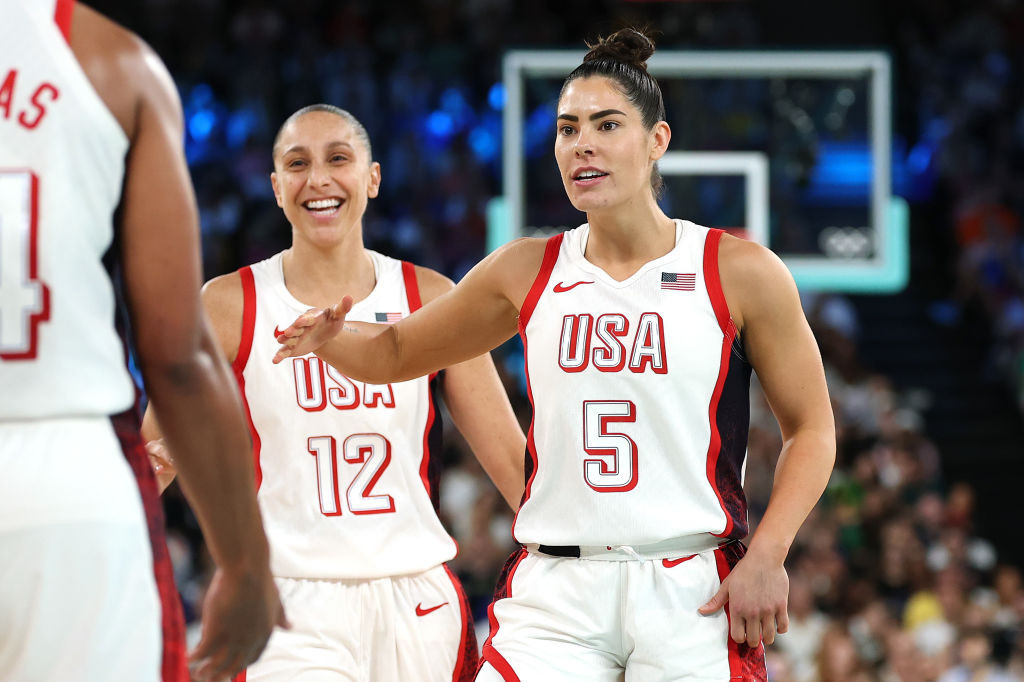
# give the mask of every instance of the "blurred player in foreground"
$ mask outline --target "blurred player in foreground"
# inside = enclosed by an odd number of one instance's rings
[[[164,540],[159,498],[138,430],[134,387],[125,364],[126,351],[115,322],[114,270],[120,269],[141,369],[152,404],[158,405],[187,490],[218,568],[206,599],[203,637],[193,656],[196,680],[223,679],[257,657],[283,613],[269,571],[267,546],[253,490],[248,435],[236,389],[202,315],[199,300],[200,269],[196,210],[181,148],[182,120],[174,85],[156,55],[135,36],[84,6],[65,0],[0,0],[0,387],[0,680],[187,680],[182,618]]]
[[[512,508],[517,508],[524,489],[525,440],[488,353],[450,366],[441,373],[398,383],[372,384],[350,379],[311,355],[273,365],[279,331],[312,306],[325,306],[351,292],[357,300],[349,316],[366,321],[397,321],[454,288],[452,282],[436,272],[364,248],[362,226],[368,200],[377,196],[382,177],[364,126],[349,113],[331,105],[312,105],[293,114],[282,126],[274,142],[272,185],[277,200],[292,228],[292,247],[266,260],[212,280],[203,290],[203,301],[246,398],[254,439],[259,503],[264,514],[272,555],[272,568],[293,628],[275,633],[261,659],[246,670],[245,681],[307,679],[439,682],[471,679],[477,667],[477,646],[467,601],[458,579],[444,565],[457,551],[437,516],[441,419],[433,402],[438,388],[456,424]],[[147,412],[144,432],[163,485],[173,477],[173,458],[162,446],[153,412]]]
[[[349,377],[375,383],[408,379],[491,349],[518,331],[523,338],[534,417],[529,436],[530,474],[513,532],[524,547],[510,558],[490,610],[491,627],[478,680],[569,681],[766,679],[763,645],[787,628],[788,579],[783,563],[795,534],[827,484],[835,453],[834,425],[818,348],[804,317],[793,280],[779,259],[760,245],[664,215],[655,199],[660,179],[654,164],[667,150],[671,135],[659,86],[645,68],[655,46],[644,34],[628,28],[597,43],[564,83],[557,107],[554,154],[570,202],[587,215],[588,223],[547,240],[523,239],[510,243],[481,262],[451,292],[390,328],[345,321],[352,299],[302,315],[280,335],[279,361],[311,351]],[[742,482],[749,416],[749,375],[755,369],[780,425],[784,442],[769,506],[746,550],[747,518]]]

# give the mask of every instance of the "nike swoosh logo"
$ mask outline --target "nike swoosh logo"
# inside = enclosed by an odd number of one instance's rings
[[[281,335],[282,333],[278,326],[275,326],[274,333],[274,337],[275,339]]]
[[[593,281],[580,281],[569,285],[565,286],[563,282],[560,282],[553,287],[553,291],[556,293],[561,293],[569,291],[578,286],[584,284],[593,284]]]
[[[443,603],[429,608],[424,609],[421,603],[417,605],[415,610],[417,616],[421,617],[426,615],[448,604],[448,601]]]
[[[695,557],[695,554],[671,560],[667,559],[663,559],[662,563],[665,568],[671,568],[689,560]]]

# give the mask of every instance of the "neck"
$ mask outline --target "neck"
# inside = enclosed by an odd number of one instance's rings
[[[364,248],[361,229],[358,225],[340,241],[327,245],[317,244],[301,236],[293,229],[293,245],[284,252],[282,265],[286,287],[295,298],[314,307],[324,307],[335,304],[346,295],[351,295],[357,302],[367,297],[377,283],[372,260]]]
[[[590,227],[590,234],[584,256],[613,275],[612,270],[627,270],[629,275],[645,263],[664,255],[675,247],[675,224],[658,206],[652,196],[605,209],[588,212],[587,216]]]

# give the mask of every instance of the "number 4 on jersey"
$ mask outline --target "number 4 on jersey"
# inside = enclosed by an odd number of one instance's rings
[[[38,325],[49,318],[49,290],[38,278],[38,180],[32,172],[27,170],[0,170],[0,357],[4,360],[30,360],[36,358],[38,342]]]
[[[356,515],[390,513],[396,511],[392,496],[385,494],[372,494],[374,487],[390,463],[391,457],[391,443],[381,434],[364,433],[347,436],[342,445],[342,457],[346,463],[363,465],[346,490],[346,501],[349,511]],[[338,482],[338,464],[336,440],[331,436],[318,436],[308,438],[307,449],[316,459],[318,489],[321,511],[325,516],[337,516],[342,514],[341,497]]]

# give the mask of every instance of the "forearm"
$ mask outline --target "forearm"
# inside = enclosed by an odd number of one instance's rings
[[[268,551],[255,495],[251,442],[241,403],[228,368],[207,335],[201,347],[184,359],[173,361],[148,361],[143,366],[151,403],[159,415],[160,425],[169,449],[173,454],[183,489],[198,519],[214,560],[222,569],[243,571],[266,563]]]
[[[823,428],[818,430],[807,429],[798,432],[785,442],[776,466],[773,488],[767,509],[750,543],[750,551],[763,553],[782,564],[800,527],[822,494],[829,480],[835,460],[835,431]]]
[[[513,510],[518,509],[525,487],[525,460],[526,440],[521,427],[511,406],[490,354],[486,353],[450,367],[445,372],[445,401],[454,421],[486,473]]]
[[[525,487],[525,483],[522,465],[518,467],[505,461],[490,464],[481,463],[485,471],[508,504],[513,511],[517,511],[521,502]],[[525,458],[521,457],[520,462]]]
[[[348,378],[372,384],[393,383],[413,378],[420,375],[402,376],[400,372],[398,350],[392,325],[355,322],[346,321],[342,329],[314,352],[318,357],[338,370]]]

